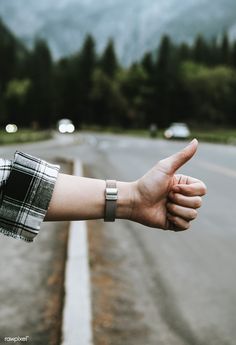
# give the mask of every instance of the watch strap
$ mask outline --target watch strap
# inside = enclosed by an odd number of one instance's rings
[[[117,187],[116,182],[115,180],[106,180],[105,199],[105,204],[104,221],[107,222],[114,222],[115,220],[117,203],[118,195],[118,191]]]

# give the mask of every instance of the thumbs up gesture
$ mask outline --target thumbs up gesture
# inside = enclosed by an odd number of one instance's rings
[[[180,231],[188,229],[191,221],[197,217],[197,210],[201,205],[202,200],[201,198],[206,192],[206,187],[203,182],[194,178],[176,173],[178,169],[182,167],[185,163],[191,159],[197,150],[198,142],[195,138],[190,144],[181,151],[171,156],[160,161],[149,171],[141,178],[134,182],[133,195],[133,205],[130,219],[150,227],[160,228],[166,230]]]

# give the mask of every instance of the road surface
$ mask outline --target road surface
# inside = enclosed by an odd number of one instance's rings
[[[0,300],[1,304],[0,311],[0,344],[12,343],[17,344],[27,343],[33,345],[39,345],[44,344],[57,345],[61,335],[61,311],[63,306],[64,286],[64,270],[67,248],[68,222],[49,222],[42,225],[39,235],[35,238],[34,243],[27,243],[23,241],[14,239],[0,234]],[[62,164],[63,171],[69,173],[71,167],[67,164]],[[2,157],[8,151],[13,150],[5,148],[0,151]]]
[[[195,158],[182,169],[183,173],[191,175],[201,179],[207,184],[208,193],[200,210],[198,219],[194,222],[191,231],[180,233],[166,232],[147,228],[140,225],[126,221],[118,221],[114,224],[106,225],[109,231],[115,232],[130,255],[130,277],[134,280],[133,290],[136,306],[143,316],[142,322],[147,323],[150,335],[147,345],[236,345],[236,276],[235,272],[236,256],[236,228],[235,224],[236,206],[235,198],[236,192],[236,146],[230,146],[207,144],[202,143]],[[143,174],[159,160],[181,149],[185,144],[181,142],[170,142],[162,140],[156,140],[109,135],[85,133],[71,136],[58,136],[53,140],[47,142],[27,145],[22,145],[16,148],[49,159],[57,157],[80,158],[96,178],[113,178],[119,180],[134,180]],[[14,147],[0,148],[0,155],[11,157],[14,151]]]

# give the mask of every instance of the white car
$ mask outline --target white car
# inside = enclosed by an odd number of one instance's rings
[[[185,139],[189,138],[190,135],[190,131],[188,127],[185,123],[173,123],[165,130],[164,135],[166,139]]]
[[[75,127],[70,119],[67,119],[65,118],[58,121],[58,128],[59,132],[64,134],[65,133],[73,133],[75,131]]]

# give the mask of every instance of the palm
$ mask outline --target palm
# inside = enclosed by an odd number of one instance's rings
[[[136,221],[148,226],[161,228],[166,230],[169,226],[169,223],[167,219],[167,213],[166,204],[168,199],[168,195],[171,189],[174,184],[179,183],[175,175],[169,175],[160,169],[155,167],[151,170],[138,181],[138,192],[142,207],[138,210],[138,214],[135,215]]]

